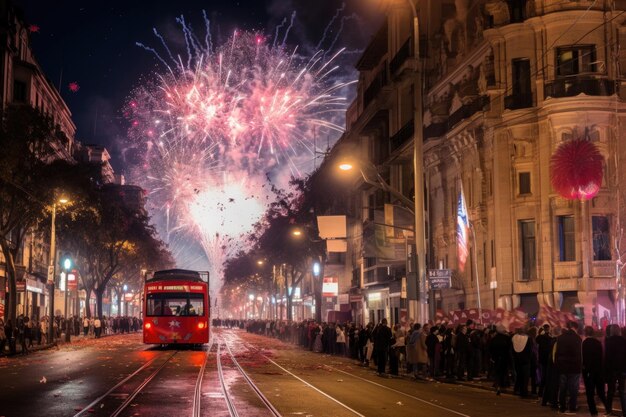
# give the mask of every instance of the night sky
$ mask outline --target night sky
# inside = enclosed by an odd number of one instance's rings
[[[202,9],[206,10],[212,25],[212,36],[217,40],[227,37],[235,29],[257,30],[273,38],[276,26],[296,12],[295,23],[287,41],[288,45],[313,50],[322,37],[324,30],[338,10],[345,26],[333,49],[348,48],[345,77],[357,77],[350,69],[374,32],[381,17],[377,0],[347,0],[343,9],[341,0],[192,0],[161,0],[145,1],[127,0],[89,1],[67,0],[46,1],[40,0],[14,0],[24,12],[27,23],[38,26],[40,31],[31,34],[36,58],[51,81],[58,88],[71,109],[77,128],[77,139],[86,144],[101,144],[106,146],[113,156],[113,165],[117,172],[124,172],[119,150],[127,127],[120,111],[133,87],[138,85],[142,76],[150,76],[154,70],[162,71],[158,61],[152,54],[136,46],[136,41],[158,48],[159,42],[152,32],[153,27],[165,36],[170,46],[184,48],[181,29],[174,19],[182,14],[196,32],[203,33]],[[330,28],[322,48],[328,48],[339,30],[340,18]],[[69,84],[76,82],[80,88],[75,92],[70,91]]]

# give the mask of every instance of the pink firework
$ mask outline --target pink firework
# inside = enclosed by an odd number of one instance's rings
[[[214,52],[208,45],[204,48],[188,36],[190,58],[173,60],[169,65],[161,56],[156,55],[168,68],[135,90],[123,111],[129,122],[129,145],[126,151],[127,162],[134,166],[133,179],[149,191],[152,202],[167,219],[167,232],[184,229],[195,234],[205,251],[215,274],[219,277],[225,256],[237,250],[240,238],[263,213],[268,194],[263,187],[267,175],[284,176],[284,172],[299,173],[295,161],[303,157],[312,158],[314,133],[326,135],[331,131],[342,131],[342,127],[333,122],[345,111],[345,99],[339,93],[349,83],[335,82],[332,77],[335,68],[333,58],[324,61],[322,52],[305,59],[293,51],[270,45],[262,35],[238,31]],[[176,56],[168,50],[168,56]]]
[[[40,29],[40,27],[38,25],[34,24],[30,24],[28,27],[29,32],[32,33],[39,33]]]
[[[75,93],[79,91],[80,87],[78,83],[76,82],[71,82],[68,84],[68,88],[70,92]]]

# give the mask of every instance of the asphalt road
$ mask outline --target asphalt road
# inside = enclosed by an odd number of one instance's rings
[[[535,402],[508,395],[496,396],[493,392],[459,385],[416,381],[405,378],[380,378],[373,370],[358,366],[353,360],[308,352],[275,340],[237,330],[217,329],[213,345],[199,349],[176,350],[155,348],[143,345],[139,334],[107,337],[31,354],[26,356],[0,359],[0,417],[59,416],[111,416],[174,417],[193,416],[194,391],[200,372],[203,377],[198,389],[201,416],[230,416],[227,397],[239,416],[273,416],[252,387],[242,376],[236,363],[245,371],[256,386],[281,416],[389,416],[452,417],[475,416],[495,417],[508,416],[556,416],[555,412],[540,406]],[[579,401],[579,416],[588,415],[585,405]]]

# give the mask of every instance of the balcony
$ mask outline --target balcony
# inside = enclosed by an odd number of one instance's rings
[[[445,135],[446,133],[463,120],[472,116],[476,113],[484,110],[489,105],[490,101],[488,96],[479,96],[470,102],[463,105],[448,117],[447,121],[436,123],[432,123],[428,126],[424,128],[423,135],[425,141],[431,138],[437,138]]]
[[[364,285],[369,285],[390,282],[393,278],[393,276],[388,275],[386,267],[373,267],[365,269],[364,274]]]
[[[528,92],[528,93],[519,94],[515,94],[505,97],[504,101],[504,105],[505,109],[514,110],[520,109],[529,108],[533,106],[533,100],[532,93]]]
[[[470,117],[476,113],[483,110],[489,103],[489,96],[480,96],[468,103],[463,105],[453,113],[449,117],[447,121],[448,128],[451,129],[457,124],[461,121],[465,119]]]
[[[435,138],[440,137],[445,135],[448,130],[448,126],[447,122],[442,122],[440,123],[432,123],[428,126],[424,128],[423,136],[425,141],[431,138]]]
[[[410,37],[400,48],[396,54],[390,62],[389,67],[391,75],[396,75],[398,71],[407,60],[409,58],[412,56],[412,40]]]
[[[387,72],[384,66],[369,85],[365,91],[363,97],[363,109],[367,108],[370,103],[376,99],[380,92],[383,86],[387,85]]]
[[[390,150],[392,153],[404,145],[408,141],[413,137],[414,131],[414,119],[412,119],[404,125],[399,131],[390,138]]]
[[[616,93],[614,80],[589,76],[578,75],[573,77],[560,78],[546,83],[544,89],[545,93],[545,97],[559,98],[566,97],[573,97],[582,94],[590,96],[610,96]]]

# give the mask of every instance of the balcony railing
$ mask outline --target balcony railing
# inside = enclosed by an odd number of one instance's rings
[[[412,40],[410,37],[400,48],[396,54],[390,62],[389,67],[391,75],[395,75],[401,67],[404,62],[410,57],[412,56]]]
[[[504,104],[505,109],[514,110],[532,107],[533,105],[533,100],[532,93],[525,93],[521,94],[515,94],[505,97]]]
[[[383,86],[387,85],[387,72],[385,67],[383,67],[366,89],[364,93],[363,100],[363,108],[367,108],[368,105],[377,97],[381,90]]]
[[[364,284],[370,284],[381,283],[390,281],[393,277],[387,274],[387,267],[373,267],[375,268],[366,269],[364,272]]]
[[[390,149],[392,153],[399,148],[412,138],[414,133],[414,119],[412,119],[404,125],[399,131],[390,138]]]
[[[476,113],[485,109],[485,107],[489,105],[490,101],[488,96],[480,96],[468,103],[463,105],[448,117],[446,121],[438,123],[433,123],[424,129],[423,135],[425,140],[443,136],[457,124],[463,120],[470,117]]]
[[[589,96],[609,96],[615,94],[615,82],[611,79],[579,75],[580,76],[569,77],[556,79],[545,84],[545,96],[554,98],[571,97],[576,96],[582,93]]]

